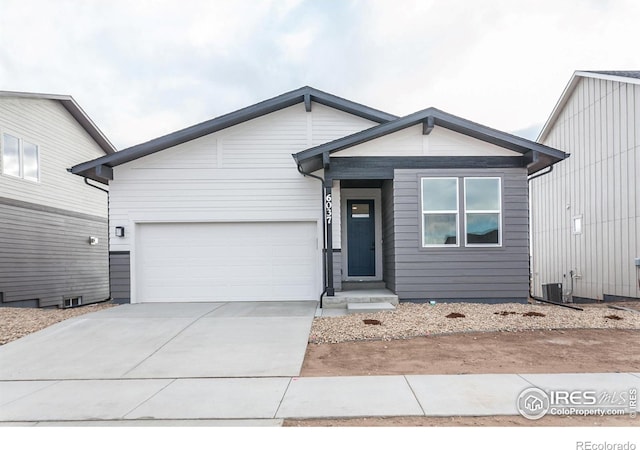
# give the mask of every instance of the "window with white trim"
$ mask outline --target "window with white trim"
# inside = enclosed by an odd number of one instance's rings
[[[465,204],[465,241],[467,246],[501,246],[501,193],[500,178],[481,177],[475,178],[464,178]]]
[[[458,246],[459,201],[458,194],[458,178],[422,178],[422,247]]]
[[[422,247],[457,247],[461,245],[458,235],[461,231],[464,235],[463,245],[468,247],[485,246],[500,247],[502,243],[502,210],[501,177],[430,177],[421,179],[422,219]],[[461,206],[459,199],[460,195],[464,200]],[[459,189],[460,179],[462,183],[462,190]]]
[[[7,133],[2,133],[2,174],[20,178],[31,181],[38,182],[40,178],[39,149],[37,145],[24,140]]]

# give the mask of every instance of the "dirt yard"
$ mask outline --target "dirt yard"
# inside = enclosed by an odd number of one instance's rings
[[[637,325],[640,313],[610,309],[605,305],[579,305],[585,311],[579,311],[547,305],[486,305],[480,309],[475,305],[442,305],[439,311],[422,308],[413,312],[433,311],[420,320],[413,319],[404,329],[388,314],[350,316],[340,323],[339,318],[322,323],[322,319],[316,319],[311,339],[332,343],[312,343],[308,345],[301,376],[336,376],[422,374],[523,373],[612,372],[640,371],[640,329]],[[518,416],[493,416],[489,417],[397,417],[309,420],[286,420],[285,426],[298,427],[437,426],[640,426],[640,419],[628,417],[598,417],[548,416],[534,422]],[[387,337],[393,333],[418,336],[401,339]],[[482,327],[512,331],[470,331]],[[364,319],[381,321],[378,325],[364,325]],[[626,303],[620,306],[640,309],[640,304]],[[385,322],[389,325],[387,330],[381,330]],[[605,316],[615,316],[623,319],[609,318]]]

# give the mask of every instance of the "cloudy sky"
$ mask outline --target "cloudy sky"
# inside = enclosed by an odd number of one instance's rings
[[[498,129],[534,138],[575,70],[640,69],[639,33],[640,3],[636,0],[250,0],[0,0],[0,90],[71,94],[119,150],[306,85],[308,85],[400,116],[431,106]]]

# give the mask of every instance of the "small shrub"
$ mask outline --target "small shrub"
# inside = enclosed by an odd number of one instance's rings
[[[610,315],[605,316],[605,318],[613,320],[623,320],[623,318],[617,315],[613,314],[611,315]]]

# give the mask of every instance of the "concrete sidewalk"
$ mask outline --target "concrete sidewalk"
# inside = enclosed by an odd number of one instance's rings
[[[516,398],[525,389],[531,387],[546,389],[588,389],[600,392],[628,392],[630,388],[640,389],[640,372],[576,374],[514,374],[321,377],[205,378],[195,378],[21,381],[0,381],[0,422],[4,425],[153,425],[169,425],[278,426],[284,418],[335,418],[389,416],[472,416],[517,415]]]

